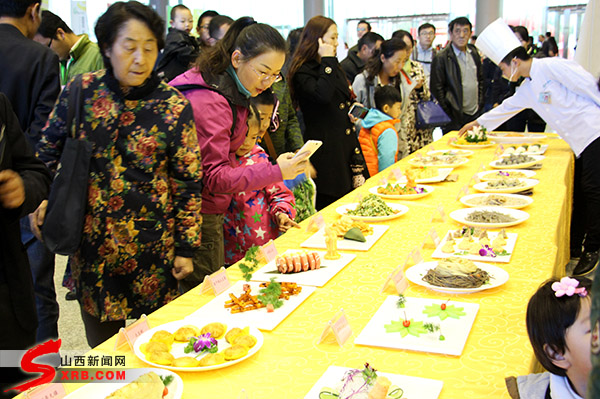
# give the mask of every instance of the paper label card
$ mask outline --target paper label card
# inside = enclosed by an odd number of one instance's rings
[[[269,242],[268,243],[263,245],[261,249],[261,252],[264,258],[267,263],[270,262],[276,258],[278,254],[275,244],[273,240],[269,240]]]
[[[394,285],[398,294],[403,294],[409,286],[408,281],[405,276],[403,271],[402,268],[398,268],[395,273],[392,274],[392,280],[394,283]]]
[[[419,248],[415,248],[412,253],[411,255],[414,263],[417,264],[423,262],[424,260],[421,254],[421,252]]]
[[[430,146],[430,151],[435,151],[435,148],[433,144],[431,145]]]
[[[144,313],[137,321],[127,327],[120,329],[115,342],[114,351],[119,350],[127,344],[130,346],[131,350],[133,350],[133,345],[138,337],[150,329],[150,325],[147,317]]]
[[[309,222],[306,230],[309,231],[317,231],[323,227],[325,226],[325,221],[323,215],[320,213],[318,213],[312,217]]]
[[[231,287],[231,283],[227,275],[225,268],[221,267],[218,271],[214,273],[209,276],[205,276],[200,292],[202,294],[212,289],[215,296],[218,295],[226,290]]]
[[[67,394],[65,387],[62,383],[51,383],[36,388],[25,394],[25,397],[31,399],[60,399],[64,398]]]
[[[442,205],[440,204],[439,204],[434,212],[432,216],[431,221],[432,222],[437,219],[438,215],[442,222],[444,222],[446,221],[446,214],[444,209]]]
[[[380,184],[378,185],[387,185],[388,181],[386,178],[381,178],[378,183]]]
[[[362,193],[361,194],[360,192],[356,194],[354,198],[354,201],[358,202],[362,201],[363,197],[364,197]]]
[[[441,240],[435,228],[432,228],[429,233],[429,236],[432,240],[436,247],[440,245]]]
[[[477,171],[477,173],[481,172],[485,170],[485,164],[483,163],[481,163],[478,168]]]
[[[327,325],[320,338],[318,342],[321,343],[328,334],[330,330],[332,331],[338,344],[341,346],[351,337],[352,331],[348,320],[343,309],[341,309],[332,319],[327,322]]]
[[[472,176],[469,182],[469,185],[472,186],[481,182],[481,181],[477,175],[478,174],[476,174]]]
[[[457,201],[460,200],[461,197],[467,195],[467,194],[469,190],[469,185],[464,185],[459,191],[456,198]]]
[[[404,176],[401,170],[399,169],[396,169],[392,170],[392,173],[395,177],[398,180],[402,179],[403,175]]]

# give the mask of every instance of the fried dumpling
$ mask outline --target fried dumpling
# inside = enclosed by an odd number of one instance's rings
[[[463,250],[469,250],[473,241],[473,240],[470,239],[465,237],[465,238],[462,239],[458,246],[458,249]]]
[[[469,254],[474,255],[479,255],[479,252],[482,247],[479,243],[474,243],[470,246],[469,250]]]
[[[247,355],[248,351],[248,347],[238,344],[234,344],[234,345],[226,349],[222,352],[225,360],[235,360],[243,357]]]
[[[234,342],[235,338],[236,338],[240,335],[244,334],[248,334],[248,332],[244,330],[246,330],[247,329],[242,329],[238,327],[235,327],[230,330],[229,330],[225,336],[226,341],[230,344]]]
[[[157,364],[170,366],[173,363],[174,357],[171,353],[167,352],[152,352],[146,356],[149,361]]]
[[[257,339],[254,336],[250,335],[243,334],[236,337],[233,342],[234,345],[242,345],[248,347],[246,348],[251,348],[257,343]]]
[[[205,356],[199,360],[199,366],[204,367],[216,365],[224,363],[225,361],[223,354],[219,353],[210,353]]]
[[[196,359],[193,357],[186,356],[184,357],[177,358],[173,360],[172,366],[177,367],[196,367],[200,366],[200,361]]]
[[[180,328],[174,333],[174,337],[175,341],[182,342],[188,342],[191,338],[199,335],[198,330],[196,327],[188,325],[189,326],[184,326]]]
[[[174,335],[171,333],[167,331],[163,330],[158,330],[160,331],[155,332],[150,340],[151,341],[162,342],[169,346],[169,348],[170,348],[174,341]]]
[[[105,398],[108,399],[124,399],[133,398],[156,399],[162,399],[165,386],[159,376],[153,372],[149,372],[149,373],[142,375],[132,382],[122,387]]]
[[[219,339],[224,335],[226,331],[226,327],[225,325],[221,323],[215,322],[216,323],[211,323],[207,325],[202,328],[201,333],[202,334],[210,333],[212,337],[216,338],[214,339]]]
[[[143,354],[147,356],[152,353],[165,352],[169,352],[170,350],[170,346],[163,342],[159,341],[150,341],[141,345],[140,344],[140,349]]]

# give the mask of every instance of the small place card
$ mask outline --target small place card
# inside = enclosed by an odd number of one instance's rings
[[[388,181],[386,178],[381,178],[378,183],[380,185],[387,185]]]
[[[438,247],[441,242],[441,240],[435,228],[433,226],[432,228],[429,232],[428,235],[432,240],[435,246]]]
[[[212,289],[213,292],[216,296],[228,289],[232,285],[227,275],[225,268],[221,267],[218,271],[214,273],[209,276],[205,276],[200,292],[202,294]]]
[[[271,239],[268,243],[264,244],[261,248],[261,252],[262,256],[265,260],[267,263],[273,261],[271,260],[275,260],[278,254],[274,241]]]
[[[429,147],[430,152],[431,151],[435,151],[435,148],[433,144],[432,143]]]
[[[416,157],[420,159],[424,157],[423,156],[422,153],[418,152],[416,153]]]
[[[397,180],[401,180],[403,177],[404,176],[401,170],[399,169],[396,169],[392,170],[392,173],[396,179]]]
[[[483,163],[481,163],[478,168],[477,171],[477,173],[484,171],[485,171],[485,164]]]
[[[65,387],[62,383],[52,383],[38,387],[37,387],[30,391],[25,393],[25,398],[32,399],[60,399],[64,398],[67,394]]]
[[[146,331],[150,330],[150,325],[147,317],[144,313],[137,321],[125,328],[120,328],[114,347],[115,351],[119,350],[123,347],[128,344],[133,352],[133,345],[136,339]]]
[[[424,262],[424,260],[421,253],[419,248],[417,246],[412,252],[411,254],[414,264],[416,264]]]
[[[469,186],[472,186],[481,182],[480,178],[476,175],[478,174],[474,174],[469,181]]]
[[[358,202],[362,201],[363,197],[364,197],[362,193],[361,194],[360,192],[356,194],[354,198],[354,201]]]
[[[320,213],[318,213],[312,217],[309,221],[306,231],[317,231],[323,227],[325,226],[324,216]]]
[[[457,202],[462,196],[467,195],[467,194],[469,190],[469,185],[467,184],[468,185],[463,186],[459,191],[456,197]]]
[[[454,142],[458,141],[457,140],[457,138],[455,137],[451,138],[450,137],[447,141],[447,144],[450,145]]]
[[[321,343],[325,338],[328,334],[330,330],[332,331],[338,344],[341,346],[351,337],[352,331],[348,320],[343,309],[340,310],[332,319],[328,321],[326,326],[318,342]]]
[[[409,285],[407,280],[404,274],[403,267],[399,266],[391,273],[390,273],[383,286],[380,293],[384,292],[390,282],[393,282],[395,288],[398,294],[403,294],[406,289],[407,289]]]
[[[446,214],[444,209],[442,205],[440,204],[439,203],[433,214],[430,222],[433,222],[437,217],[438,216],[440,217],[442,222],[445,222],[446,220]]]

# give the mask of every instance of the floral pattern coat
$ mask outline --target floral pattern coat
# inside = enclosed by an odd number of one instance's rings
[[[418,102],[422,100],[426,101],[430,99],[431,95],[424,69],[420,63],[409,59],[410,65],[410,73],[403,70],[400,74],[403,99],[403,103],[401,119],[401,129],[408,141],[409,149],[410,154],[433,142],[433,129],[416,129],[416,112]],[[424,83],[421,89],[414,88],[418,79],[423,79]]]
[[[87,208],[85,218],[83,240],[77,253],[70,258],[78,298],[84,310],[102,321],[121,320],[147,314],[169,302],[178,295],[177,282],[171,273],[175,256],[192,257],[194,249],[199,247],[201,235],[201,160],[192,109],[183,95],[153,75],[144,85],[124,94],[111,72],[101,70],[81,75],[82,98],[77,129],[78,138],[92,143],[93,150],[89,173]],[[76,78],[67,84],[50,116],[38,148],[38,156],[52,169],[56,169],[67,135],[67,109],[76,105],[69,103],[69,94]]]

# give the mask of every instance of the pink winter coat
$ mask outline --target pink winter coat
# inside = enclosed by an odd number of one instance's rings
[[[242,168],[236,168],[237,163],[235,153],[244,141],[247,130],[248,101],[238,90],[232,77],[226,71],[210,82],[206,82],[201,74],[192,69],[177,77],[168,84],[175,86],[194,84],[211,87],[213,90],[205,89],[189,90],[182,92],[192,105],[201,152],[203,173],[202,214],[223,214],[231,202],[233,193],[261,189],[270,184],[282,180],[280,168],[270,163],[261,163]],[[236,107],[237,118],[233,135],[231,131],[233,116],[232,111],[227,99]]]
[[[254,245],[262,245],[278,237],[280,233],[276,221],[276,213],[283,212],[293,219],[296,215],[294,195],[281,180],[279,182],[267,185],[261,189],[241,192],[234,195],[228,210],[225,214],[224,230],[225,250],[225,259],[227,264],[232,264],[243,258],[246,251]],[[270,163],[267,155],[261,147],[256,144],[248,155],[236,159],[240,170],[253,166]]]

